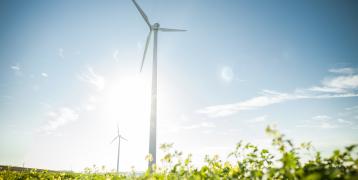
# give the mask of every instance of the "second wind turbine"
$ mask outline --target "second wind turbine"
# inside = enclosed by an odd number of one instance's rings
[[[119,173],[119,163],[120,151],[120,147],[121,139],[125,140],[126,141],[128,140],[125,138],[121,135],[120,136],[118,124],[117,126],[117,136],[110,142],[113,143],[118,137],[118,144],[117,159],[117,173]]]
[[[152,161],[149,161],[148,166],[150,169],[152,165],[157,163],[156,162],[156,130],[157,124],[156,126],[157,116],[157,43],[158,31],[167,32],[182,32],[187,30],[175,29],[165,28],[161,28],[159,23],[155,23],[152,25],[149,20],[147,16],[137,3],[135,0],[132,0],[132,1],[141,15],[148,26],[150,31],[148,33],[143,56],[140,68],[140,71],[142,71],[143,65],[145,58],[148,46],[152,32],[154,35],[154,40],[153,53],[152,76],[152,81],[151,104],[150,127],[149,151],[149,153],[152,157]]]

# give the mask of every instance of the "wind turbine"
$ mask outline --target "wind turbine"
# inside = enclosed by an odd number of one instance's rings
[[[187,30],[175,29],[165,28],[161,28],[159,23],[155,23],[152,25],[149,20],[147,16],[137,3],[135,0],[132,0],[132,1],[139,12],[148,26],[149,28],[149,32],[147,36],[144,52],[140,68],[140,73],[142,70],[143,66],[148,46],[152,32],[154,35],[153,57],[152,72],[152,81],[151,104],[150,127],[149,151],[149,153],[152,157],[152,161],[149,161],[148,166],[149,169],[153,164],[157,163],[156,162],[156,136],[157,106],[157,45],[158,31],[165,32],[182,32]]]
[[[117,136],[111,141],[111,145],[118,137],[118,147],[117,162],[117,173],[119,173],[119,164],[120,150],[120,145],[121,139],[126,140],[126,141],[128,140],[119,134],[119,128],[117,124]]]

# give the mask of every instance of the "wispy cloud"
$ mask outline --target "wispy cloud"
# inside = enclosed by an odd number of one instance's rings
[[[48,76],[48,74],[43,72],[42,74],[41,72],[41,76],[45,78],[49,77]]]
[[[44,126],[40,128],[40,130],[41,132],[50,133],[54,131],[60,127],[65,125],[71,122],[78,120],[79,116],[79,114],[74,110],[68,107],[62,107],[58,109],[57,110],[48,112],[47,115],[48,120]]]
[[[189,130],[193,129],[206,128],[212,128],[216,127],[214,123],[210,122],[201,122],[203,123],[193,124],[189,126],[185,126],[179,127],[182,129]]]
[[[304,123],[297,125],[297,127],[312,128],[330,129],[337,128],[348,127],[352,129],[354,129],[356,126],[354,122],[345,119],[339,118],[334,118],[330,116],[326,115],[318,115],[313,117],[309,120],[304,121]]]
[[[242,101],[235,103],[219,105],[210,106],[197,110],[198,113],[207,115],[209,117],[220,117],[232,115],[241,111],[247,110],[251,110],[271,105],[285,102],[294,100],[305,99],[324,99],[335,98],[350,97],[354,97],[358,96],[358,75],[352,74],[354,75],[342,75],[329,79],[323,81],[320,86],[316,86],[308,88],[298,89],[296,91],[289,93],[285,93],[269,90],[263,90],[260,95],[247,100]]]
[[[63,48],[59,48],[58,51],[58,56],[62,58],[63,60],[64,56],[64,49]]]
[[[20,69],[19,65],[14,65],[10,67],[12,68],[11,69],[15,71],[20,71]]]
[[[206,107],[197,111],[198,113],[207,115],[210,117],[219,117],[228,116],[244,110],[250,110],[266,106],[283,102],[294,99],[302,98],[304,98],[297,95],[282,93],[277,92],[268,90],[264,90],[261,95],[247,100],[236,103],[230,104],[218,105]]]
[[[17,75],[22,75],[22,71],[20,66],[21,65],[18,64],[10,66],[11,70]]]
[[[87,72],[85,72],[78,76],[80,80],[81,80],[90,84],[96,87],[98,91],[102,91],[104,89],[105,85],[105,81],[104,77],[94,72],[93,68],[89,66],[87,68]]]
[[[351,74],[356,73],[357,70],[353,68],[349,68],[347,67],[345,68],[339,68],[329,69],[329,72],[333,73],[342,74]]]
[[[252,119],[247,122],[252,123],[257,123],[266,122],[267,121],[267,117],[269,116],[265,115],[261,115],[263,116],[259,116]]]
[[[330,119],[333,119],[329,116],[325,115],[318,115],[313,117],[312,116],[311,120],[306,121],[302,124],[297,125],[297,127],[309,128],[313,128],[330,129],[336,128],[340,127],[338,126]]]
[[[112,55],[113,59],[117,62],[119,61],[119,56],[118,58],[119,52],[119,50],[115,50]]]
[[[355,124],[351,121],[339,118],[340,119],[337,119],[338,122],[342,124],[351,125]]]
[[[344,93],[351,92],[358,89],[358,79],[357,70],[354,68],[340,68],[338,69],[330,69],[329,72],[339,75],[334,77],[324,79],[321,84],[321,85],[309,88],[309,90],[314,91],[321,92],[340,93]]]
[[[358,89],[358,75],[341,75],[343,76],[333,77],[335,78],[325,79],[322,83],[322,85],[313,87],[309,89],[309,90],[321,92],[343,93],[347,92],[351,92]]]
[[[314,120],[323,121],[333,119],[329,116],[325,115],[318,115],[311,118]]]

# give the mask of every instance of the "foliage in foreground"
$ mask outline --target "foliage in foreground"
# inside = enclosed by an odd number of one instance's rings
[[[335,150],[332,155],[326,158],[321,157],[320,152],[314,152],[310,143],[303,143],[298,146],[294,145],[290,140],[273,128],[269,127],[265,130],[272,138],[272,146],[275,151],[275,157],[268,149],[260,149],[255,145],[248,143],[239,142],[236,146],[235,150],[229,154],[227,162],[220,160],[218,156],[209,157],[205,157],[205,164],[201,167],[194,167],[191,160],[192,158],[190,154],[184,157],[181,152],[172,150],[172,144],[163,144],[160,148],[165,152],[165,156],[161,160],[161,166],[153,166],[151,171],[149,170],[141,175],[137,175],[134,171],[128,174],[102,173],[95,168],[93,169],[87,168],[84,173],[74,173],[39,171],[32,170],[30,171],[22,171],[0,170],[0,180],[5,179],[73,179],[170,179],[271,179],[305,179],[309,180],[328,179],[354,179],[358,180],[358,163],[356,145],[347,146],[343,151]],[[303,153],[308,153],[312,155],[311,159],[303,162]]]

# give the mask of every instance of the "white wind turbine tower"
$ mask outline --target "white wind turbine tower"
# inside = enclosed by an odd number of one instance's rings
[[[182,32],[187,30],[176,29],[162,28],[161,28],[159,23],[154,23],[152,26],[147,16],[144,12],[139,6],[135,0],[132,0],[132,1],[148,26],[150,31],[148,33],[143,56],[140,68],[140,71],[142,71],[143,65],[145,58],[148,46],[152,33],[154,33],[153,59],[152,70],[152,82],[151,103],[150,128],[149,150],[149,153],[152,157],[152,161],[149,161],[148,168],[149,168],[154,164],[156,163],[156,136],[157,104],[157,41],[158,31],[167,32]]]
[[[119,128],[117,124],[117,136],[110,142],[113,143],[118,137],[118,147],[117,162],[117,174],[119,171],[119,164],[120,150],[120,145],[121,139],[126,140],[126,141],[128,140],[119,134]]]

